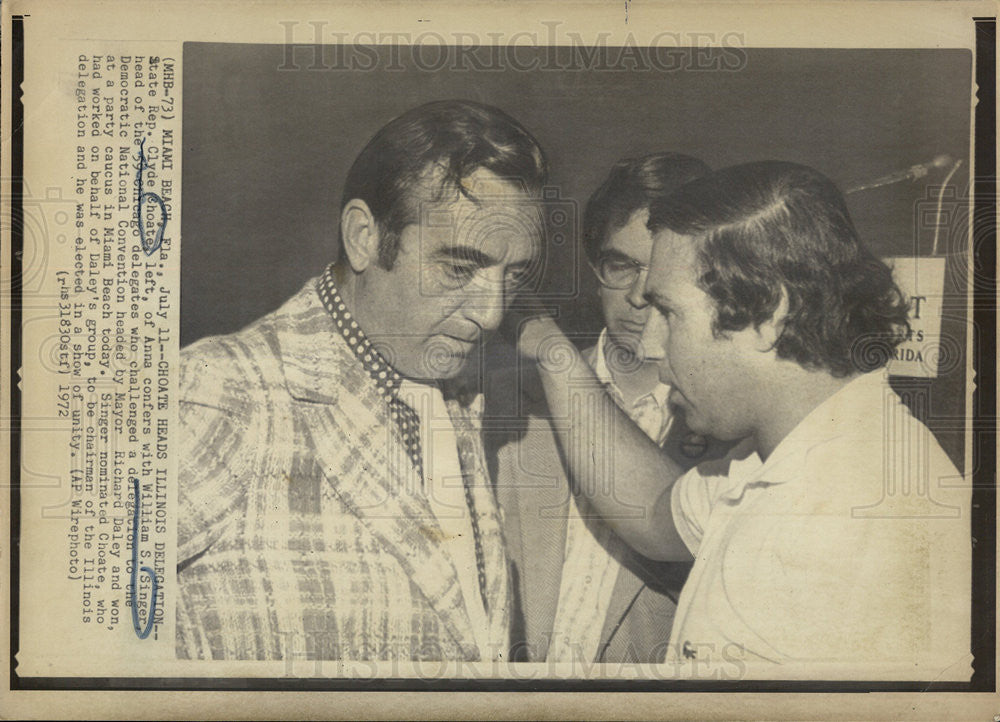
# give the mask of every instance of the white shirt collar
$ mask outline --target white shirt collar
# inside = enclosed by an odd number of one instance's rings
[[[738,499],[747,485],[754,483],[781,484],[803,478],[802,470],[809,454],[812,450],[848,435],[868,438],[871,434],[871,422],[882,424],[884,391],[889,388],[887,370],[881,369],[855,378],[815,407],[799,423],[776,447],[764,463],[756,452],[731,462],[728,476],[735,482],[725,496]]]
[[[596,345],[592,351],[592,358],[588,359],[599,381],[603,384],[611,386],[618,390],[611,372],[607,364],[605,349],[608,342],[608,330],[606,326],[602,330]],[[667,405],[671,386],[658,382],[646,395],[652,395],[658,406],[663,407]]]

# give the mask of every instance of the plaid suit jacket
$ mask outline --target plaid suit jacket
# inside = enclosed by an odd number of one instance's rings
[[[202,340],[182,350],[180,394],[180,509],[178,565],[177,656],[199,659],[353,659],[475,660],[481,659],[453,561],[440,540],[445,538],[426,500],[383,397],[333,325],[317,295],[314,279],[278,310],[237,333]],[[477,487],[474,491],[484,548],[492,640],[505,638],[509,622],[507,561],[492,489]]]

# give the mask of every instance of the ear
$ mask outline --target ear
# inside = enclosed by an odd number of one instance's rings
[[[789,309],[788,293],[782,285],[780,291],[781,295],[778,305],[770,318],[764,322],[757,328],[758,344],[758,350],[767,352],[773,349],[781,336],[787,320]]]
[[[362,272],[377,260],[379,232],[374,218],[368,206],[362,199],[351,199],[344,207],[341,214],[341,235],[344,246],[343,251],[352,269],[356,272]]]

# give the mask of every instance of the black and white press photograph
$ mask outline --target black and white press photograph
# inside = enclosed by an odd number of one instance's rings
[[[5,718],[402,719],[1000,720],[997,704],[996,295],[996,0],[673,2],[272,2],[7,0],[0,7],[0,330],[0,414],[8,473],[0,506],[8,536],[0,551]]]
[[[709,679],[878,679],[907,666],[921,679],[970,680],[979,638],[972,636],[972,501],[966,420],[970,405],[968,288],[972,54],[959,49],[749,49],[736,33],[708,47],[486,47],[311,43],[324,28],[288,26],[290,45],[185,43],[176,654],[194,660],[374,660],[524,663],[566,678],[623,674],[663,680],[640,665],[669,665]]]

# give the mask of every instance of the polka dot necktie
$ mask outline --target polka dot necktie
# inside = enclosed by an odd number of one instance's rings
[[[402,378],[373,346],[361,330],[336,288],[332,264],[325,271],[318,282],[318,290],[321,301],[331,315],[338,330],[386,400],[392,420],[398,428],[408,455],[418,475],[417,479],[423,479],[422,455],[418,416],[414,410],[398,396]]]
[[[419,479],[423,481],[423,474],[419,419],[415,411],[398,396],[403,379],[375,349],[356,323],[336,288],[332,264],[319,279],[318,290],[321,301],[332,317],[336,327],[386,400],[393,421],[399,430],[407,452]],[[464,489],[472,525],[479,587],[485,610],[489,613],[485,569],[485,562],[478,517],[471,486],[475,466],[473,440],[478,437],[465,414],[455,414],[452,419],[457,437],[459,462],[463,473]]]

